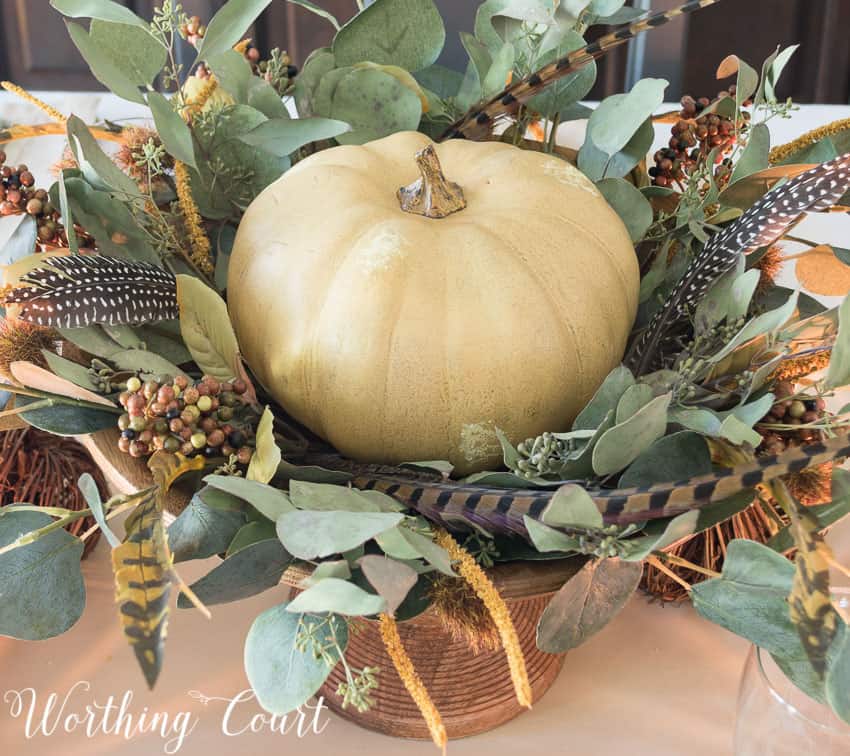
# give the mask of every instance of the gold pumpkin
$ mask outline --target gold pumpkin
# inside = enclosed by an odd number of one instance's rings
[[[341,146],[314,154],[295,166],[251,203],[238,230],[230,262],[229,309],[243,355],[259,380],[291,415],[352,459],[386,463],[446,459],[462,474],[498,466],[502,458],[495,428],[515,442],[548,430],[566,429],[622,355],[638,304],[639,270],[627,229],[591,182],[575,168],[559,158],[497,142],[450,141],[435,146],[421,133],[403,132],[360,146]]]

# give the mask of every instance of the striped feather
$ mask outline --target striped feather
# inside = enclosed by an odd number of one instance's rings
[[[611,49],[627,42],[642,33],[661,26],[678,17],[715,4],[721,0],[692,0],[672,10],[653,14],[605,36],[548,64],[534,73],[519,80],[482,105],[478,105],[449,127],[440,137],[438,141],[450,138],[480,138],[490,133],[498,119],[516,115],[521,105],[534,97],[554,82],[573,74]]]
[[[104,256],[71,255],[51,257],[41,266],[27,273],[6,297],[3,303],[20,305],[19,318],[36,325],[59,328],[76,328],[94,324],[111,325],[132,325],[178,318],[175,276],[168,271],[152,264]]]
[[[850,185],[850,152],[807,171],[784,184],[775,186],[744,213],[739,219],[711,237],[705,246],[694,258],[660,310],[655,314],[647,328],[633,345],[625,361],[635,375],[639,376],[651,371],[660,364],[660,352],[671,329],[682,321],[697,305],[717,279],[734,266],[739,256],[748,254],[759,248],[772,244],[798,222],[805,213],[822,211],[834,205],[844,194]]]

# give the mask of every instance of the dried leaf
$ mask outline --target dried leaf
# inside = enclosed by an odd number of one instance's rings
[[[368,555],[361,557],[358,563],[367,579],[379,594],[386,602],[386,611],[392,615],[404,600],[417,581],[418,576],[416,571],[404,563],[390,559],[382,555]]]
[[[270,409],[266,407],[260,420],[256,434],[256,447],[250,462],[246,476],[248,480],[257,481],[261,483],[268,483],[275,475],[282,458],[281,452],[275,441],[274,434],[274,417]]]
[[[25,386],[41,391],[111,407],[116,407],[115,403],[103,396],[81,387],[53,373],[30,362],[22,361],[17,361],[10,364],[10,371],[15,380]]]
[[[716,72],[716,78],[719,80],[725,79],[737,74],[739,67],[739,59],[737,55],[729,54],[719,65]]]
[[[173,454],[163,450],[159,450],[152,455],[148,462],[148,467],[151,471],[154,480],[164,493],[168,492],[176,480],[183,475],[193,471],[198,471],[204,468],[204,458],[200,456],[188,458],[178,452]]]
[[[215,291],[194,277],[186,275],[177,275],[177,295],[180,314],[180,326],[183,339],[193,358],[203,372],[222,380],[231,380],[242,373],[237,340],[231,324],[225,302]]]

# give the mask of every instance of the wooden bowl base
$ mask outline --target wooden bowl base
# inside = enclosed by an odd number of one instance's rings
[[[516,700],[505,653],[502,649],[474,654],[463,640],[453,640],[433,611],[429,610],[412,620],[399,624],[399,633],[404,646],[441,716],[449,738],[456,739],[488,731],[516,717],[525,710]],[[341,665],[337,666],[321,690],[327,706],[345,718],[365,728],[396,737],[430,740],[429,732],[419,711],[396,672],[382,642],[377,622],[362,622],[360,632],[350,634],[345,657],[352,668],[379,666],[379,687],[371,693],[376,703],[369,711],[361,713],[351,707],[343,710],[335,689],[345,678]],[[538,701],[554,682],[562,667],[565,656],[546,654],[537,649],[535,642],[536,625],[551,596],[537,597],[510,599],[508,603],[526,661],[534,702]]]

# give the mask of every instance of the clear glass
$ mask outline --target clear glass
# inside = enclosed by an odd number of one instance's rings
[[[829,707],[815,701],[796,687],[775,663],[769,654],[753,646],[747,659],[739,688],[734,746],[734,756],[850,756],[850,726],[838,718]],[[835,604],[841,614],[847,618],[850,608],[850,590],[836,591]]]

